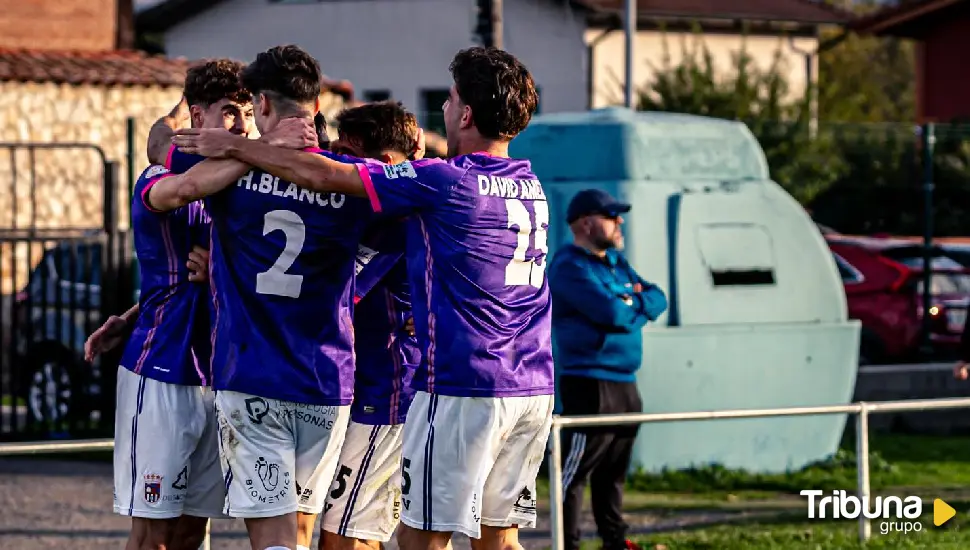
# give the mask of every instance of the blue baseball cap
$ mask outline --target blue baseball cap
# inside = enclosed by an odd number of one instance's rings
[[[577,193],[570,202],[567,209],[567,223],[571,223],[583,216],[594,214],[598,214],[610,217],[616,217],[631,210],[631,205],[617,200],[607,192],[597,189],[587,189]]]

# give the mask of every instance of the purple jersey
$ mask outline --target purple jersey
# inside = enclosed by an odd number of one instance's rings
[[[421,356],[416,339],[408,334],[405,325],[411,317],[410,294],[404,257],[405,237],[403,222],[389,220],[374,223],[366,232],[359,247],[355,295],[356,306],[354,320],[356,360],[355,395],[350,417],[356,423],[384,425],[403,423],[414,394],[410,384]]]
[[[221,192],[206,199],[206,208],[212,219],[212,237],[210,251],[210,279],[215,305],[213,365],[214,388],[311,405],[348,405],[352,401],[354,372],[353,289],[358,240],[372,214],[365,200],[339,194],[312,192],[255,169]],[[175,152],[170,155],[169,164],[185,171],[202,158]]]
[[[547,395],[554,392],[549,291],[544,276],[547,249],[548,207],[544,193],[528,161],[503,158],[477,153],[445,161],[430,159],[393,165],[362,163],[357,165],[374,211],[395,215],[411,215],[408,221],[407,265],[411,287],[415,322],[423,360],[414,375],[414,389],[445,395],[473,397]]]
[[[134,242],[141,278],[139,306],[140,313],[123,353],[121,364],[132,372],[166,383],[185,385],[208,385],[211,380],[209,369],[209,293],[206,285],[188,282],[187,256],[194,245],[207,243],[209,238],[209,220],[200,201],[165,213],[152,210],[145,199],[149,189],[160,180],[172,174],[162,166],[153,165],[146,169],[136,181],[131,207]]]

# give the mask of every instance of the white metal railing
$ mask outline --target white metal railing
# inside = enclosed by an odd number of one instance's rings
[[[66,454],[99,451],[109,451],[114,449],[114,441],[110,439],[91,439],[85,440],[50,442],[27,442],[5,443],[0,444],[0,457],[7,456],[38,454],[47,454],[62,453]],[[210,532],[211,520],[206,523],[205,536],[200,550],[211,550],[211,541]]]
[[[858,495],[860,499],[870,496],[868,418],[870,414],[896,412],[970,408],[970,398],[949,398],[943,399],[864,402],[842,405],[764,409],[708,411],[703,412],[618,414],[587,416],[554,416],[551,433],[550,494],[552,550],[564,550],[562,509],[563,497],[562,474],[562,449],[561,430],[567,427],[577,428],[584,427],[613,426],[662,422],[798,416],[841,414],[857,414],[856,448]],[[862,542],[868,540],[872,534],[870,520],[860,513],[859,522],[859,537]]]
[[[857,491],[859,499],[870,496],[868,415],[880,413],[970,408],[970,398],[948,398],[942,399],[864,402],[842,405],[687,412],[681,413],[649,413],[554,417],[551,430],[550,495],[552,550],[563,550],[562,485],[562,449],[561,432],[564,427],[593,427],[681,421],[847,414],[858,414],[856,428]],[[71,453],[112,450],[115,443],[110,439],[98,439],[58,442],[0,443],[0,456],[46,453]],[[859,537],[863,542],[871,537],[871,525],[867,517],[859,515]],[[210,521],[207,525],[202,550],[210,550]]]

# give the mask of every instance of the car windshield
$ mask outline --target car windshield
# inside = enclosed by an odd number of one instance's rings
[[[933,269],[962,269],[963,265],[949,257],[945,256],[938,256],[931,258],[931,265]],[[923,257],[915,256],[913,257],[900,258],[896,260],[909,268],[922,270],[924,266],[924,262]]]
[[[945,273],[933,272],[931,282],[931,295],[948,294],[970,294],[970,274],[952,273]],[[923,287],[923,281],[921,280],[917,283],[918,292],[922,293]]]

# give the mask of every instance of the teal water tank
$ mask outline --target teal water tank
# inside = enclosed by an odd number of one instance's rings
[[[634,206],[625,219],[626,255],[640,274],[665,290],[671,307],[660,319],[644,328],[644,353],[638,383],[646,412],[678,412],[844,404],[850,402],[856,376],[860,325],[848,318],[844,290],[834,259],[816,226],[799,203],[770,178],[764,152],[743,123],[689,115],[642,112],[611,108],[579,113],[566,113],[538,116],[510,146],[511,156],[530,159],[550,202],[550,253],[572,239],[564,215],[570,197],[583,188],[602,188]],[[796,469],[836,451],[847,417],[843,415],[643,424],[640,429],[633,465],[654,471],[715,463],[752,471],[773,472]]]

